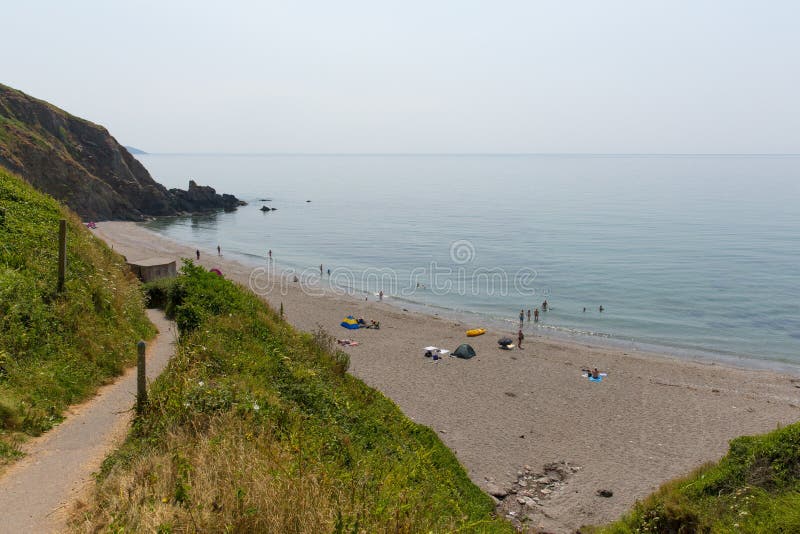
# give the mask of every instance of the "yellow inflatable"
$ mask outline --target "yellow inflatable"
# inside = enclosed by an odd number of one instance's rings
[[[475,329],[467,330],[465,334],[469,337],[473,337],[482,335],[486,333],[485,329],[479,328],[480,329]]]

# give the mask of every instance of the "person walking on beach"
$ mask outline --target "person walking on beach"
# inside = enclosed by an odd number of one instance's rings
[[[522,343],[524,339],[524,335],[521,328],[518,331],[518,349],[523,350]]]
[[[199,249],[196,249],[196,258],[199,262],[200,257],[200,253]]]
[[[522,328],[524,321],[524,310],[520,310],[519,317],[520,324],[520,328]]]
[[[384,294],[382,290],[380,290],[379,293],[379,300],[382,301],[383,299]]]
[[[221,249],[220,245],[217,246],[218,256],[221,256]]]
[[[534,322],[537,323],[539,319],[539,309],[537,308],[535,308],[534,313]]]
[[[530,322],[531,320],[531,311],[529,308],[527,311],[527,321]]]

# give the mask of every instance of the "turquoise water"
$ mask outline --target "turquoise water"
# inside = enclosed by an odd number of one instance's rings
[[[533,309],[546,298],[551,307],[537,326],[526,325],[527,330],[662,348],[682,355],[732,357],[747,362],[800,364],[800,156],[774,156],[294,156],[150,155],[138,157],[158,181],[170,187],[186,187],[189,177],[249,201],[250,205],[232,213],[155,221],[148,226],[173,239],[209,250],[220,244],[225,254],[263,267],[267,249],[273,249],[275,264],[313,282],[321,263],[331,270],[334,290],[385,291],[390,302],[464,319],[474,325],[501,323],[513,328],[520,309]],[[262,203],[279,209],[266,214],[258,210]]]

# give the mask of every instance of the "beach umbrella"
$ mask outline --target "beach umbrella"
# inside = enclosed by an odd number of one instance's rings
[[[505,337],[500,339],[499,338],[498,343],[499,345],[504,346],[509,345],[513,343],[513,341],[511,338]]]

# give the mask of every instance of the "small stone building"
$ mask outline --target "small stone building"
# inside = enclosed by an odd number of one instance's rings
[[[134,261],[128,261],[128,264],[142,282],[149,282],[164,278],[171,278],[177,276],[176,259],[153,257]]]

